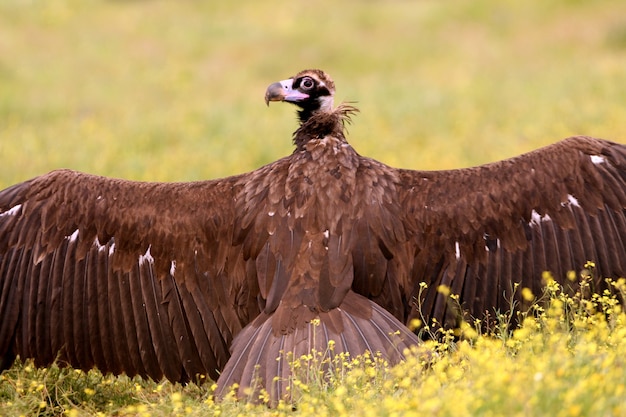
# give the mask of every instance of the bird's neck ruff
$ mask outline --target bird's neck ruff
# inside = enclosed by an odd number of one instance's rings
[[[351,116],[357,113],[359,110],[350,104],[342,103],[331,111],[318,111],[312,114],[308,119],[301,121],[300,127],[294,132],[293,141],[296,146],[296,151],[302,150],[305,144],[312,140],[321,139],[329,135],[335,136],[345,141],[344,131],[346,123],[351,123]]]

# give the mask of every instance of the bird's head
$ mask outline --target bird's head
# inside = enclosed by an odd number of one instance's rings
[[[291,103],[297,105],[301,110],[298,111],[299,118],[302,123],[306,122],[310,117],[319,112],[329,113],[333,111],[333,98],[335,90],[334,82],[325,72],[315,69],[308,69],[300,72],[296,75],[288,79],[273,83],[266,89],[265,100],[268,105],[270,101],[282,101]]]

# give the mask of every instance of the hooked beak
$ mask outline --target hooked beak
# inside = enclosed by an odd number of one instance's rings
[[[267,88],[265,96],[265,101],[268,106],[270,101],[284,101],[294,103],[304,100],[309,98],[309,95],[301,92],[292,88],[293,83],[293,79],[287,79],[272,84]]]

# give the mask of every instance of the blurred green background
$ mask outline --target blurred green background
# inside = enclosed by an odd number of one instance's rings
[[[512,156],[577,133],[626,142],[626,0],[547,0],[537,1],[481,0],[258,1],[216,2],[202,1],[0,0],[0,188],[62,166],[109,176],[143,180],[183,181],[227,176],[256,168],[292,152],[291,134],[296,127],[294,107],[282,103],[266,108],[263,98],[267,85],[311,66],[329,71],[337,85],[336,101],[355,101],[361,112],[349,128],[349,140],[359,152],[395,166],[419,169],[439,169],[468,166]]]

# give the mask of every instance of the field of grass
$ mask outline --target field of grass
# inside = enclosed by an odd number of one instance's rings
[[[571,135],[584,134],[626,143],[626,3],[622,0],[553,0],[526,2],[488,0],[406,1],[293,1],[185,2],[98,0],[1,0],[0,5],[0,189],[59,167],[130,179],[169,181],[207,179],[252,170],[292,152],[291,133],[296,127],[294,109],[282,103],[266,108],[263,99],[266,86],[308,67],[319,67],[331,73],[338,87],[336,101],[354,101],[361,111],[349,128],[349,140],[359,152],[395,166],[419,169],[441,169],[474,165],[519,154]],[[577,320],[565,323],[547,311],[544,322],[528,322],[512,336],[470,338],[468,342],[438,344],[439,357],[428,370],[411,361],[392,370],[360,364],[334,387],[305,388],[294,413],[289,405],[275,411],[229,402],[217,406],[211,400],[210,385],[188,387],[54,369],[38,370],[25,364],[0,377],[0,415],[117,413],[134,415],[237,414],[396,415],[557,415],[605,415],[626,413],[625,323],[621,311],[611,311],[608,321],[585,310]]]

